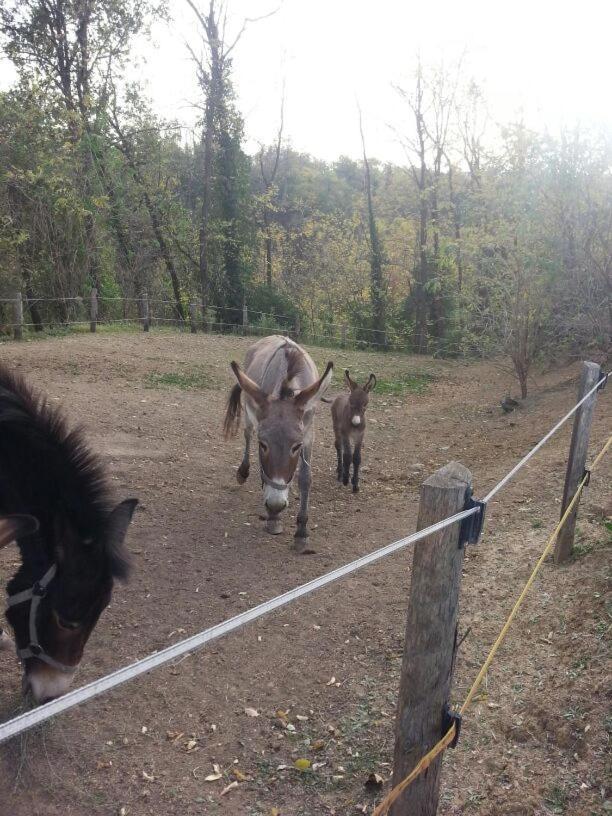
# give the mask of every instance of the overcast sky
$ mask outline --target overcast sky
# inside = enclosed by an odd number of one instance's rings
[[[396,0],[228,0],[228,40],[239,29],[244,17],[255,17],[281,6],[275,15],[248,27],[235,51],[234,78],[250,148],[275,138],[283,77],[286,83],[286,135],[294,147],[328,160],[342,155],[360,155],[355,101],[358,96],[363,110],[369,153],[382,159],[401,160],[403,154],[389,126],[400,124],[405,111],[392,84],[409,85],[417,52],[425,63],[452,62],[465,52],[465,68],[483,87],[493,121],[505,121],[522,115],[528,124],[556,132],[560,126],[612,127],[610,34],[612,19],[612,2],[583,0],[579,3],[560,0],[440,0],[420,3]],[[163,115],[191,126],[198,115],[190,103],[198,99],[194,68],[187,53],[185,41],[198,48],[197,24],[185,0],[169,0],[172,23],[154,26],[152,44],[138,47],[144,58],[136,73],[147,82],[155,107]]]

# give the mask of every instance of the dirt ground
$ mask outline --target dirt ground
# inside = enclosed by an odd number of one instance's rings
[[[328,406],[318,411],[311,514],[313,555],[291,553],[295,499],[282,536],[270,537],[262,528],[257,471],[242,488],[235,480],[242,438],[225,444],[220,432],[232,358],[242,359],[249,339],[155,333],[82,335],[0,346],[0,358],[30,377],[87,428],[91,442],[107,462],[118,497],[138,496],[141,502],[128,537],[135,566],[130,584],[118,588],[90,641],[77,682],[87,682],[415,530],[419,485],[433,471],[454,458],[472,469],[475,496],[484,495],[574,402],[579,365],[536,375],[526,406],[505,416],[498,403],[512,388],[510,375],[498,366],[322,349],[310,350],[318,364],[335,359],[337,389],[343,368],[393,381],[414,373],[426,384],[396,396],[374,392],[369,407],[361,493],[355,496],[335,483],[335,456]],[[390,780],[395,709],[410,572],[411,554],[405,550],[212,644],[209,648],[126,685],[0,747],[0,816],[154,816],[177,815],[304,816],[370,814],[383,793],[364,786],[370,772]],[[444,756],[440,815],[593,816],[612,811],[605,755],[611,731],[608,646],[612,613],[608,591],[610,535],[604,523],[612,492],[612,455],[595,473],[580,509],[576,560],[566,568],[546,564],[466,720],[458,747]],[[567,425],[490,505],[482,541],[467,550],[460,613],[460,631],[469,633],[460,649],[453,696],[460,703],[558,518],[570,429]],[[13,656],[0,654],[0,720],[20,711],[20,672]],[[590,451],[599,451],[612,427],[612,387],[598,398]],[[15,566],[15,548],[0,552],[0,577],[5,584]],[[295,759],[310,759],[310,770],[296,770]]]

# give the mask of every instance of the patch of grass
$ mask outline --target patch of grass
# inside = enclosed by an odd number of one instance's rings
[[[145,379],[145,386],[149,388],[177,388],[181,390],[200,390],[212,387],[212,382],[210,377],[206,372],[201,369],[192,369],[180,372],[153,372],[147,375]]]
[[[382,395],[395,396],[401,396],[407,393],[421,395],[426,392],[429,384],[433,378],[432,375],[426,372],[405,372],[398,374],[394,379],[378,378],[376,386],[376,392]]]
[[[568,676],[573,679],[579,676],[588,666],[588,659],[585,657],[581,657],[574,661],[568,671]],[[565,715],[566,719],[569,718]]]
[[[545,795],[544,802],[551,813],[556,814],[562,814],[566,812],[567,800],[567,796],[564,790],[558,786],[553,786],[547,794]]]
[[[572,552],[572,557],[574,561],[592,552],[594,548],[592,543],[575,543]]]
[[[544,526],[544,522],[542,520],[538,519],[534,519],[531,521],[531,525],[532,529],[540,529]]]
[[[485,800],[485,796],[483,794],[476,792],[470,792],[465,802],[465,808],[468,809],[475,808],[482,804]]]

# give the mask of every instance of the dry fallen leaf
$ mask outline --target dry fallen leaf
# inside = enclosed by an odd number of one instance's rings
[[[301,722],[304,722],[309,720],[309,717],[304,715],[298,715],[300,714],[296,715],[296,719]]]
[[[185,747],[187,752],[193,751],[197,746],[197,740],[196,740],[192,738],[186,744],[185,742]]]
[[[368,777],[364,785],[369,788],[379,788],[384,784],[384,779],[379,774],[375,773],[371,773]]]
[[[142,772],[142,776],[145,781],[149,782],[153,782],[155,777],[149,774],[144,770]]]
[[[326,742],[322,739],[316,739],[311,745],[311,749],[314,751],[319,751],[325,748]]]
[[[177,741],[179,738],[183,736],[183,732],[173,731],[167,731],[166,736],[167,740],[170,741]]]
[[[232,769],[231,775],[239,782],[241,782],[246,781],[248,777],[238,769]]]
[[[248,707],[244,709],[246,716],[253,717],[259,717],[259,713],[256,709]]]
[[[217,772],[214,773],[210,774],[204,778],[205,783],[206,782],[212,782],[217,781],[222,778],[222,774]]]
[[[326,684],[327,686],[331,686],[335,684],[336,683],[336,679],[335,676],[332,676],[330,680]]]
[[[238,783],[237,781],[233,781],[227,786],[222,790],[220,795],[223,796],[238,787]]]
[[[275,807],[272,807],[269,816],[281,816],[281,813],[279,809]]]
[[[311,768],[311,763],[309,759],[303,758],[299,758],[294,761],[294,767],[302,772]]]

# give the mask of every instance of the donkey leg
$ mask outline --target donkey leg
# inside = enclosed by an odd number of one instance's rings
[[[335,441],[335,446],[337,457],[337,481],[342,481],[342,446],[340,438],[336,436]]]
[[[348,485],[349,479],[350,468],[352,456],[350,441],[347,436],[343,440],[343,468],[342,481],[344,486]]]
[[[352,490],[355,494],[359,489],[359,469],[361,462],[361,454],[362,440],[359,440],[355,445],[352,458],[353,464]]]
[[[298,480],[300,492],[300,504],[297,519],[297,528],[295,534],[295,547],[298,551],[304,548],[308,540],[308,533],[307,528],[309,504],[309,494],[312,480],[310,459],[312,452],[312,445],[307,449],[303,449],[300,461],[300,466]]]
[[[245,447],[242,461],[238,469],[236,478],[239,484],[243,484],[248,478],[250,469],[250,445],[253,428],[250,424],[246,423],[244,431],[245,443]]]

